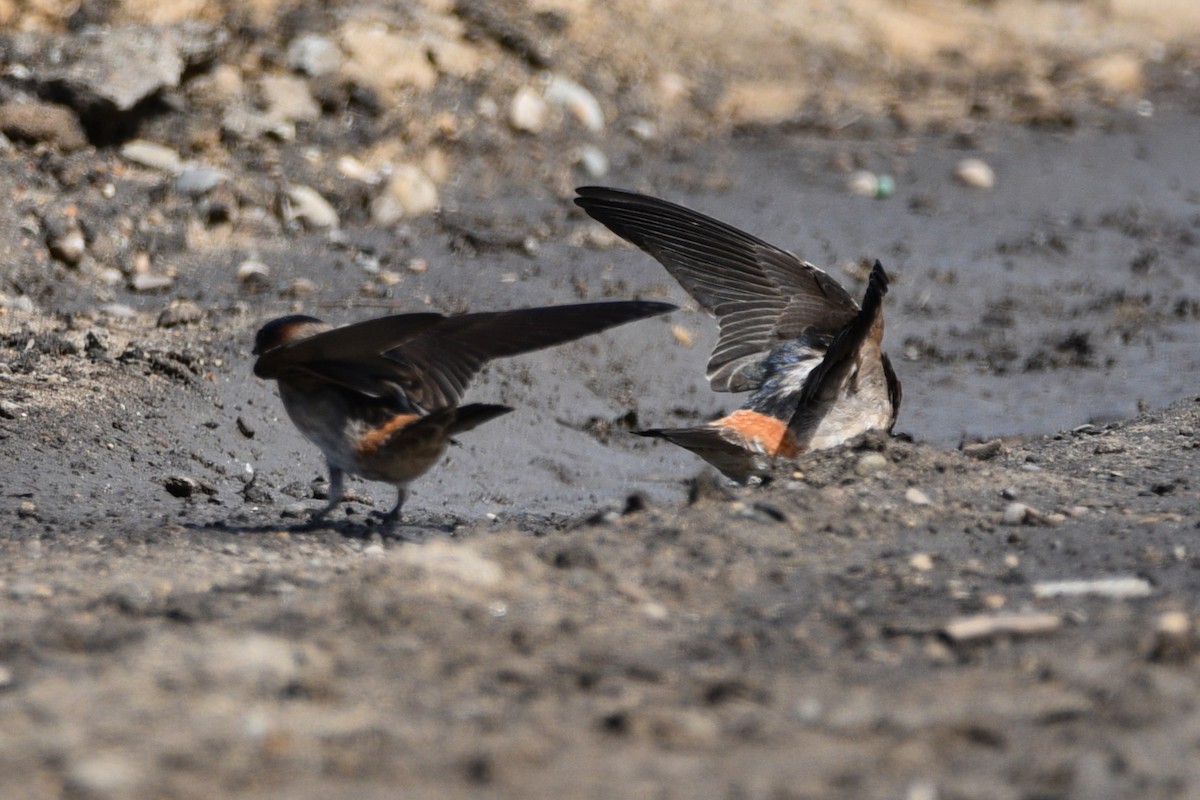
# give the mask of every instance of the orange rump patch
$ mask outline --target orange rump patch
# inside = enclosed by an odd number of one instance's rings
[[[380,426],[363,436],[356,446],[357,452],[361,455],[368,455],[378,450],[394,433],[420,418],[419,414],[398,414]]]
[[[766,454],[773,457],[780,456],[790,459],[800,454],[801,450],[784,422],[773,417],[750,410],[741,409],[711,424],[732,430],[744,438],[748,444],[755,444]]]

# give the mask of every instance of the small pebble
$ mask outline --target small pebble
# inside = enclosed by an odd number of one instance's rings
[[[245,284],[255,284],[264,285],[268,282],[270,274],[270,270],[269,266],[262,262],[254,259],[247,259],[237,266],[236,277],[239,282]]]
[[[909,564],[912,568],[922,572],[932,570],[934,566],[933,558],[928,553],[917,553],[909,558]]]
[[[995,184],[995,176],[991,167],[985,162],[976,158],[968,158],[959,162],[954,173],[957,180],[963,184],[972,188],[987,189],[993,188]]]
[[[872,172],[864,170],[859,170],[851,174],[847,180],[847,189],[853,194],[866,197],[876,197],[879,191],[880,185],[878,177]]]
[[[127,160],[139,165],[175,175],[179,174],[184,166],[183,161],[176,151],[166,146],[143,140],[132,140],[121,147],[121,155]]]
[[[1058,615],[1047,613],[1012,613],[1010,614],[984,614],[957,618],[947,623],[942,629],[946,637],[955,642],[967,642],[990,638],[1000,635],[1030,635],[1050,633],[1060,629],[1063,620]]]
[[[1033,588],[1035,597],[1042,598],[1087,595],[1100,596],[1116,599],[1144,597],[1153,593],[1153,586],[1144,579],[1136,577],[1114,577],[1100,579],[1051,581],[1036,583]]]
[[[508,121],[511,127],[517,131],[536,134],[541,132],[545,127],[548,111],[547,103],[540,93],[531,87],[525,86],[520,88],[514,96],[510,104]]]
[[[1156,621],[1151,656],[1154,660],[1181,663],[1190,659],[1195,652],[1197,643],[1191,620],[1188,614],[1182,611],[1168,611],[1161,614]]]
[[[906,490],[905,497],[906,501],[913,505],[924,506],[930,505],[931,501],[928,495],[920,489],[912,487]]]
[[[694,335],[689,329],[681,325],[672,325],[671,332],[673,337],[677,343],[687,348],[692,348],[695,343]]]
[[[51,254],[55,259],[68,266],[73,267],[78,266],[86,252],[86,240],[83,232],[77,220],[73,216],[47,222],[47,246]]]
[[[971,458],[978,460],[988,460],[1000,454],[1003,450],[1003,445],[1000,439],[994,439],[987,442],[967,444],[962,447],[963,454]]]
[[[157,324],[161,328],[168,328],[201,321],[204,316],[204,312],[196,303],[184,300],[172,303],[160,313]]]
[[[1010,526],[1017,526],[1025,524],[1032,521],[1033,515],[1031,515],[1032,509],[1028,506],[1019,502],[1011,502],[1006,506],[1002,515],[1002,524]]]
[[[341,66],[343,59],[341,51],[333,41],[323,36],[315,34],[304,34],[292,40],[288,47],[286,56],[288,67],[311,77],[317,77],[334,74]]]
[[[866,477],[872,475],[885,469],[889,466],[889,462],[882,454],[876,453],[869,453],[862,456],[855,465],[855,471],[858,475]]]
[[[605,124],[605,117],[602,109],[594,95],[583,86],[568,78],[556,74],[549,77],[546,84],[544,95],[547,102],[565,107],[581,122],[588,131],[595,133],[603,131]]]
[[[164,275],[138,272],[130,280],[130,288],[139,293],[148,293],[162,291],[170,289],[174,284],[174,278],[168,275]]]
[[[605,177],[608,173],[610,168],[609,160],[606,154],[595,145],[584,145],[577,150],[577,159],[586,174],[591,178],[596,179]]]
[[[215,167],[185,167],[177,176],[175,182],[175,190],[181,194],[194,197],[202,196],[229,179],[229,174]]]
[[[339,224],[338,214],[331,204],[319,193],[310,187],[301,185],[291,185],[286,189],[287,208],[285,213],[289,221],[297,220],[310,228],[336,228]]]
[[[378,225],[385,226],[391,225],[403,218],[417,217],[429,214],[437,210],[439,206],[439,198],[436,185],[418,166],[405,164],[396,167],[383,193],[371,205],[372,220]]]

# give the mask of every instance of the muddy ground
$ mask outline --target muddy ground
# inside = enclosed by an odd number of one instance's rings
[[[1182,798],[1200,795],[1198,488],[1200,329],[1199,23],[1189,3],[848,3],[823,11],[755,3],[729,19],[708,5],[662,25],[678,4],[470,3],[291,5],[261,1],[233,11],[218,3],[1,4],[0,189],[9,201],[0,232],[0,795],[14,797],[1012,798]],[[875,257],[891,273],[886,342],[906,390],[897,430],[784,465],[757,489],[724,483],[687,452],[629,435],[630,427],[690,423],[737,407],[703,381],[713,325],[647,256],[620,244],[570,205],[571,187],[587,182],[641,189],[690,205],[803,254],[857,293]],[[633,297],[673,300],[682,310],[565,347],[490,365],[468,396],[518,410],[465,436],[443,464],[415,485],[400,540],[382,535],[367,513],[392,501],[389,487],[353,481],[353,498],[323,531],[298,528],[323,491],[320,457],[287,423],[272,386],[251,377],[250,341],[262,321],[297,310],[342,323],[396,310],[458,311]],[[343,60],[327,72],[311,49],[294,58],[290,44],[306,33],[326,38]],[[991,189],[954,179],[962,158],[981,158],[996,175]],[[849,190],[856,170],[895,181],[875,198]],[[546,71],[580,84],[556,101]],[[522,87],[543,119],[515,113]]]

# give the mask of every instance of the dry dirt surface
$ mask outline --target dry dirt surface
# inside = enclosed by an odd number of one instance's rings
[[[0,2],[0,424],[0,796],[7,798],[407,797],[1022,800],[1200,797],[1200,474],[1200,158],[1200,12],[1191,0],[740,3],[426,0],[412,3]],[[649,191],[725,219],[825,267],[855,295],[875,257],[892,275],[886,343],[906,388],[896,436],[875,435],[780,466],[761,487],[730,486],[687,452],[630,435],[630,428],[694,423],[737,407],[702,379],[714,326],[651,259],[617,241],[571,206],[572,187],[591,182]],[[389,487],[361,482],[325,529],[301,528],[325,492],[319,456],[289,425],[271,385],[252,378],[249,351],[255,328],[280,313],[309,312],[339,323],[395,311],[463,311],[627,297],[672,300],[681,311],[487,368],[467,397],[517,410],[465,436],[444,463],[415,485],[399,537],[385,536],[368,512],[391,503]]]

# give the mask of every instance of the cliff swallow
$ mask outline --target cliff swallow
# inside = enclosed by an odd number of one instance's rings
[[[448,316],[435,313],[403,314],[333,328],[311,316],[291,315],[268,322],[256,333],[254,375],[277,381],[282,402],[294,425],[325,454],[330,476],[328,502],[310,521],[315,523],[330,513],[343,498],[345,473],[397,486],[398,502],[384,518],[389,524],[398,521],[410,484],[438,462],[453,437],[513,410],[509,406],[478,403],[459,405],[468,383],[490,359],[513,356],[569,341],[618,325],[676,309],[673,305],[655,302],[606,302]]]
[[[892,429],[901,403],[901,385],[881,347],[884,330],[881,301],[888,288],[887,274],[876,261],[861,306],[827,273],[787,252],[717,220],[660,199],[608,188],[582,187],[575,202],[594,218],[659,261],[695,300],[718,320],[720,336],[708,364],[708,378],[714,391],[752,392],[744,406],[720,419],[696,427],[646,430],[637,433],[668,440],[694,452],[730,478],[743,483],[767,468],[773,457],[793,458],[808,451],[835,447],[869,429]]]

